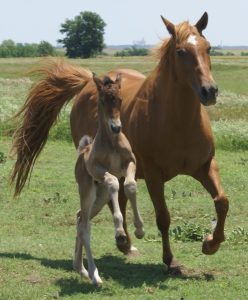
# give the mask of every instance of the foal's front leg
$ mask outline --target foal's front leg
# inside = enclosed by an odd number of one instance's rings
[[[144,237],[144,230],[143,225],[144,227],[143,221],[138,209],[137,204],[136,194],[137,188],[137,184],[135,180],[136,167],[135,163],[131,161],[128,165],[126,173],[126,175],[124,183],[124,190],[126,195],[128,199],[130,199],[131,204],[134,216],[134,225],[136,229],[135,232],[135,236],[140,239]]]
[[[113,219],[115,227],[115,236],[117,243],[120,243],[121,241],[126,242],[126,235],[123,226],[123,218],[122,214],[120,210],[118,198],[119,184],[119,182],[117,178],[108,172],[105,172],[104,177],[104,183],[108,191],[110,200],[111,200],[113,208]]]

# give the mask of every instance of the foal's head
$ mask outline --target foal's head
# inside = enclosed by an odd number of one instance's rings
[[[190,86],[198,96],[203,105],[210,105],[215,104],[218,91],[217,85],[213,79],[211,72],[211,64],[209,55],[211,47],[209,42],[205,38],[202,33],[207,26],[208,20],[208,14],[205,12],[198,22],[192,27],[187,21],[176,26],[162,17],[162,19],[170,34],[171,34],[171,38],[168,43],[167,47],[164,46],[164,48],[170,49],[168,55],[170,55],[170,59],[174,64],[176,80],[181,84]],[[162,49],[163,51],[163,45],[160,51],[163,56]]]
[[[122,99],[120,94],[121,80],[121,74],[118,74],[115,81],[113,81],[107,76],[104,77],[103,80],[99,79],[94,73],[93,75],[93,79],[96,85],[99,95],[98,104],[98,108],[101,112],[98,117],[102,118],[110,132],[114,134],[119,134],[121,130],[120,111]]]

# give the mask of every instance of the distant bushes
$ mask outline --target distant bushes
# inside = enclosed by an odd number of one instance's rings
[[[213,49],[210,51],[210,56],[235,56],[235,55],[234,53],[229,51],[225,53],[225,52],[219,50]]]
[[[53,56],[57,53],[56,52],[54,48],[49,42],[43,41],[42,40],[39,44],[31,43],[33,44],[24,43],[26,44],[20,43],[15,43],[14,41],[10,40],[4,40],[0,45],[0,56],[1,58],[14,57],[38,57],[49,56]]]
[[[248,56],[248,52],[243,52],[242,50],[241,55],[242,56]]]
[[[138,48],[134,46],[130,47],[132,48],[127,48],[121,51],[117,51],[115,54],[115,56],[122,56],[120,57],[127,56],[145,56],[149,55],[149,50],[146,48]]]

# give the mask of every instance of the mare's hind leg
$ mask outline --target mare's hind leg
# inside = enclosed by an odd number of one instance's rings
[[[218,167],[215,159],[213,159],[203,166],[193,177],[200,181],[203,186],[210,194],[213,198],[217,215],[217,223],[213,233],[213,235],[209,235],[203,242],[202,251],[205,254],[213,254],[217,251],[219,247],[221,242],[225,241],[224,232],[224,228],[226,216],[228,211],[229,203],[221,185]]]
[[[132,162],[130,162],[127,169],[126,177],[124,183],[124,191],[128,199],[130,199],[131,204],[134,216],[134,225],[136,229],[135,232],[135,236],[140,239],[144,237],[144,234],[143,221],[138,209],[137,204],[136,194],[137,188],[137,184],[135,180],[135,176],[136,168],[135,164]]]

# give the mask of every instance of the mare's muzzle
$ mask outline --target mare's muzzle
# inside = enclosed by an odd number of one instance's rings
[[[218,95],[218,88],[216,84],[211,84],[213,85],[203,85],[200,90],[200,92],[199,94],[201,103],[205,106],[208,106],[216,104],[216,99]]]

